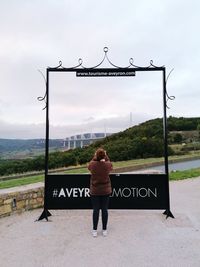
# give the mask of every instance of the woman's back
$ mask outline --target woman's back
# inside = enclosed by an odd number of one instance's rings
[[[112,169],[112,164],[106,154],[106,151],[101,148],[99,148],[95,153],[94,157],[90,162],[88,166],[88,170],[89,169],[91,173],[90,184],[90,191],[91,199],[93,207],[93,232],[92,230],[93,237],[97,237],[97,229],[99,218],[99,211],[101,208],[102,214],[102,220],[103,236],[107,236],[107,230],[108,212],[109,198],[112,191],[110,178],[109,174]]]
[[[106,195],[111,194],[112,190],[111,187],[111,183],[110,179],[109,174],[112,169],[112,164],[109,160],[107,161],[102,161],[92,160],[89,164],[88,169],[89,169],[91,173],[90,188],[90,194],[93,195]]]

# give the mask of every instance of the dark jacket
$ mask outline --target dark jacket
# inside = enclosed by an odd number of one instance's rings
[[[112,164],[109,160],[105,161],[98,161],[93,159],[89,164],[88,167],[91,173],[90,186],[90,194],[93,195],[108,195],[112,193],[111,183],[110,179],[109,174],[112,169]]]

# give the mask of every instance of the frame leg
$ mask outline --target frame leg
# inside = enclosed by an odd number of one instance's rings
[[[166,220],[168,217],[175,218],[170,210],[165,210],[163,214],[166,215]]]
[[[44,209],[41,215],[40,216],[37,221],[39,221],[45,218],[48,222],[48,217],[52,215],[47,209]]]

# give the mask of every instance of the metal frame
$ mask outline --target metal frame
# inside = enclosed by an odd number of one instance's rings
[[[166,80],[166,70],[165,66],[154,66],[152,59],[149,65],[145,67],[141,67],[134,64],[133,58],[129,58],[129,65],[125,67],[120,67],[116,65],[111,62],[107,55],[108,51],[108,47],[104,47],[103,52],[104,50],[104,56],[101,62],[95,66],[91,67],[85,67],[83,64],[83,60],[79,57],[78,65],[69,68],[63,67],[62,62],[63,61],[59,61],[59,65],[55,67],[48,67],[46,70],[46,80],[44,76],[45,81],[46,85],[46,92],[44,97],[38,97],[38,101],[45,101],[45,106],[42,110],[46,109],[46,131],[45,154],[45,186],[46,182],[48,173],[49,145],[49,77],[50,72],[77,72],[75,71],[82,72],[88,72],[92,71],[93,73],[98,72],[113,72],[111,71],[120,72],[127,72],[131,71],[136,72],[143,72],[156,71],[162,72],[163,88],[163,129],[164,149],[164,153],[165,173],[167,177],[168,182],[166,186],[169,193],[169,177],[168,158],[167,123],[167,107],[168,109],[167,102],[169,100],[173,100],[175,96],[168,96],[167,92],[166,87],[167,80],[171,72],[170,72]],[[48,220],[48,216],[51,215],[47,209],[45,201],[44,202],[44,210],[42,214],[38,220],[45,218]],[[168,209],[163,213],[169,216],[174,218],[170,210],[170,201],[168,201]],[[111,65],[111,68],[102,68],[100,67],[105,60]]]

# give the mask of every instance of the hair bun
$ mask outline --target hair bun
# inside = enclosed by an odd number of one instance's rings
[[[100,148],[98,150],[97,148],[96,155],[97,161],[102,161],[100,160],[105,159],[106,154],[104,149]]]

